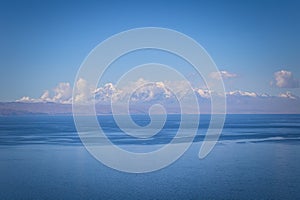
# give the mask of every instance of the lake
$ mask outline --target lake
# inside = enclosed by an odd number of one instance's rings
[[[0,199],[300,199],[300,115],[227,115],[225,125],[219,141],[210,154],[201,161],[198,157],[199,150],[209,124],[210,115],[201,115],[199,128],[193,143],[180,159],[169,166],[155,172],[135,174],[116,171],[104,165],[93,157],[84,147],[77,133],[72,116],[14,116],[0,117]],[[115,144],[125,149],[135,149],[140,152],[150,147],[162,146],[170,142],[175,135],[180,123],[180,115],[169,115],[163,129],[158,134],[147,140],[139,140],[125,134],[118,127],[111,116],[98,116],[99,121],[108,138]],[[146,125],[149,121],[149,115],[134,115],[133,120],[140,125]]]

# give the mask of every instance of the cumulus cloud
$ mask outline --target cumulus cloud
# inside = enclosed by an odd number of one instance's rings
[[[275,80],[271,81],[271,85],[274,86],[281,88],[298,88],[299,86],[299,80],[295,79],[293,76],[292,72],[284,70],[282,70],[274,73],[274,79]]]
[[[128,100],[132,103],[160,103],[167,104],[177,102],[177,100],[181,101],[183,98],[188,101],[189,99],[194,97],[193,95],[197,96],[198,100],[203,99],[201,100],[209,99],[213,96],[221,95],[207,88],[190,88],[191,86],[187,83],[183,81],[166,81],[148,82],[147,80],[141,79],[128,83],[127,85],[117,86],[112,83],[107,83],[100,87],[96,88],[93,87],[85,80],[81,78],[75,83],[76,91],[73,97],[75,102],[84,104],[94,102],[98,104],[110,104],[111,102],[123,104],[128,102]],[[16,101],[19,102],[26,102],[30,103],[43,102],[52,102],[64,104],[68,104],[72,103],[72,88],[70,83],[60,83],[52,90],[47,90],[38,98],[33,98],[26,96]],[[289,92],[282,93],[277,96],[273,96],[265,93],[261,94],[249,91],[236,90],[234,91],[225,92],[228,99],[235,102],[240,102],[240,100],[269,99],[300,99],[299,97]]]
[[[231,91],[226,93],[227,96],[236,96],[243,97],[241,96],[248,97],[253,97],[264,96],[267,94],[259,95],[258,94],[254,92],[250,92],[246,91],[237,90],[235,91]]]
[[[87,103],[91,101],[96,90],[96,89],[91,86],[90,85],[85,79],[81,78],[76,82],[76,94],[74,94],[74,101],[76,102],[83,103]]]
[[[121,90],[116,88],[116,86],[112,83],[107,83],[102,87],[96,88],[93,93],[95,94],[95,98],[96,102],[100,103],[107,103],[114,102],[118,101],[124,97],[122,96],[124,92]]]
[[[71,103],[72,91],[72,89],[70,83],[69,83],[61,82],[63,83],[59,83],[53,90],[53,91],[52,95],[47,89],[40,97],[41,98],[31,98],[26,96],[21,98],[22,99],[17,100],[17,102],[30,102],[34,103],[39,102],[53,102],[65,104]]]
[[[52,98],[50,97],[50,93],[47,89],[41,96],[40,99],[43,101],[52,101]]]
[[[159,101],[163,101],[168,100],[172,98],[175,98],[174,95],[163,82],[156,82],[152,83],[146,84],[138,88],[132,94],[130,99],[135,102],[144,102]]]
[[[213,92],[209,91],[211,90],[198,88],[193,90],[195,91],[194,92],[200,96],[200,97],[209,99],[210,97],[211,99],[211,93]]]
[[[223,70],[224,71],[213,72],[210,74],[211,78],[219,80],[222,78],[224,79],[228,79],[237,77],[237,74],[231,73],[227,71]]]
[[[27,96],[23,96],[23,97],[15,101],[17,102],[21,102],[30,103],[39,102],[39,100],[37,99],[31,98]]]
[[[112,113],[112,109],[109,104],[113,102],[117,107],[117,113],[124,114],[124,109],[127,109],[126,105],[129,99],[131,113],[146,113],[151,105],[158,103],[163,105],[169,113],[181,113],[178,102],[187,102],[186,113],[195,114],[197,111],[194,106],[189,105],[190,100],[196,95],[202,113],[211,113],[211,97],[219,97],[223,95],[204,87],[200,88],[195,87],[191,88],[190,84],[183,81],[164,81],[148,82],[147,80],[141,79],[121,85],[116,85],[112,83],[108,83],[96,88],[91,86],[87,80],[80,78],[75,84],[76,93],[73,96],[74,101],[83,105],[91,103],[95,103],[97,112],[107,114]],[[227,101],[227,109],[228,113],[299,113],[300,97],[288,91],[275,96],[265,93],[260,94],[252,91],[235,90],[226,92]],[[59,83],[56,87],[51,90],[47,90],[38,98],[33,98],[26,96],[16,101],[19,102],[31,103],[46,102],[52,102],[57,103],[53,108],[59,108],[59,106],[69,106],[70,109],[72,105],[62,105],[72,103],[72,87],[70,83]],[[15,104],[19,106],[24,104]]]
[[[284,93],[280,93],[279,96],[279,97],[283,98],[292,99],[299,99],[299,97],[293,94],[289,91],[288,91]]]
[[[56,102],[66,103],[70,103],[70,100],[72,96],[72,89],[70,85],[70,83],[59,83],[57,87],[53,89],[55,94],[53,98],[53,101]]]
[[[117,86],[112,83],[107,83],[100,87],[96,88],[92,87],[85,79],[80,78],[75,84],[76,92],[73,97],[75,102],[80,103],[88,103],[93,102],[94,99],[96,103],[107,103],[114,102],[123,103],[129,100],[133,102],[151,102],[155,101],[158,102],[179,100],[182,98],[189,98],[191,94],[194,94],[193,89],[189,84],[184,81],[169,81],[161,82],[163,81],[150,82],[141,78],[133,82],[128,83],[125,85]],[[23,97],[16,101],[21,102],[50,102],[61,103],[65,104],[72,103],[72,88],[70,83],[60,83],[51,91],[47,90],[38,98]],[[200,90],[196,90],[203,96],[208,94],[201,93]]]

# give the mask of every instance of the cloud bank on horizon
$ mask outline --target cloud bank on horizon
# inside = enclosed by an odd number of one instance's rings
[[[100,87],[95,88],[89,85],[88,81],[81,78],[74,84],[78,92],[78,93],[73,96],[75,102],[84,104],[94,102],[100,105],[107,105],[112,102],[118,104],[124,104],[127,99],[130,99],[130,102],[137,107],[143,104],[151,104],[158,103],[168,105],[176,104],[176,102],[182,98],[192,98],[192,94],[188,93],[187,85],[182,82],[176,81],[159,81],[150,83],[142,78],[121,87],[118,87],[114,84],[109,82]],[[272,109],[276,109],[278,113],[278,107],[282,107],[282,112],[292,110],[295,105],[300,105],[300,97],[287,90],[278,94],[276,96],[265,93],[257,93],[252,91],[234,90],[232,91],[226,91],[227,105],[232,112],[238,113],[242,110],[246,109],[248,113],[255,113],[259,110],[267,106],[269,110],[264,111],[268,113],[272,113]],[[62,82],[57,85],[52,91],[47,90],[38,98],[34,98],[25,96],[18,100],[15,101],[19,102],[33,103],[44,102],[52,102],[62,104],[72,104],[72,87],[70,83]],[[293,77],[292,71],[281,70],[274,73],[274,80],[271,81],[271,85],[281,88],[292,88],[299,87],[299,81]],[[216,96],[220,95],[205,87],[193,87],[192,90],[198,99],[199,104],[208,107],[210,106],[209,102],[212,95]],[[226,71],[219,71],[221,72],[212,73],[211,77],[215,79],[230,79],[235,78],[239,75]],[[173,91],[172,91],[168,88],[173,88]],[[209,109],[204,110],[209,112]]]

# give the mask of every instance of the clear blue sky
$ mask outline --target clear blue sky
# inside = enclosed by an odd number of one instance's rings
[[[190,36],[200,43],[212,57],[220,69],[229,71],[239,76],[227,85],[232,90],[236,89],[275,94],[288,90],[300,96],[299,88],[274,88],[269,84],[275,71],[284,69],[292,72],[295,78],[300,79],[300,1],[172,1],[34,1],[0,1],[0,88],[1,92],[0,101],[12,101],[23,96],[39,97],[44,90],[53,88],[60,82],[68,82],[73,83],[76,73],[82,61],[96,45],[113,34],[133,28],[149,26],[156,26],[174,29]]]

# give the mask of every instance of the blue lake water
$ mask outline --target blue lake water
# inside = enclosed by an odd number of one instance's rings
[[[72,116],[18,116],[0,117],[0,199],[300,199],[300,115],[227,115],[225,125],[219,141],[211,153],[203,160],[198,159],[198,153],[209,123],[210,115],[201,115],[200,125],[193,144],[181,158],[168,167],[158,171],[142,174],[132,174],[116,171],[105,166],[91,156],[83,146],[76,131]],[[180,122],[180,115],[169,115],[162,131],[150,139],[141,141],[124,134],[117,126],[111,116],[100,116],[99,121],[108,137],[112,142],[121,147],[135,146],[141,149],[157,145],[163,145],[169,143],[175,135]],[[137,115],[132,117],[138,125],[145,125],[150,122],[148,116]]]

